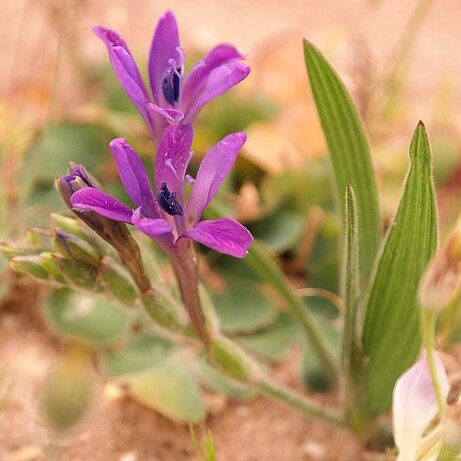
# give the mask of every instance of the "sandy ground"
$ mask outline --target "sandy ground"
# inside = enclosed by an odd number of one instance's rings
[[[109,460],[128,461],[169,461],[178,460],[191,461],[195,459],[187,427],[175,424],[152,411],[128,399],[112,400],[104,398],[101,381],[97,380],[93,405],[86,419],[79,428],[59,440],[55,440],[40,417],[39,408],[41,387],[47,374],[59,356],[59,345],[44,328],[40,317],[34,314],[36,295],[36,291],[31,295],[3,306],[0,322],[0,362],[2,366],[0,389],[4,397],[0,414],[0,460],[5,461],[36,461],[50,459],[65,461],[105,461]],[[210,396],[213,412],[206,422],[206,426],[212,430],[220,461],[300,461],[309,460],[354,461],[373,458],[362,453],[362,449],[347,430],[330,428],[306,419],[280,404],[261,398],[249,403],[236,400],[225,401],[221,396]],[[288,360],[275,371],[278,377],[291,385],[296,383],[294,360]]]

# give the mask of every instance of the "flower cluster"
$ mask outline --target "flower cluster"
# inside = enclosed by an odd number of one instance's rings
[[[177,24],[173,12],[167,11],[160,19],[155,30],[150,49],[148,63],[148,71],[150,92],[146,87],[132,55],[125,41],[114,31],[103,26],[94,27],[94,32],[106,45],[114,71],[125,91],[136,107],[147,124],[154,142],[157,146],[168,123],[189,124],[206,103],[230,89],[244,79],[250,73],[250,67],[240,62],[243,58],[236,48],[228,44],[221,44],[212,49],[202,60],[195,64],[188,75],[184,75],[185,56],[180,44]]]
[[[211,149],[201,163],[195,179],[185,173],[192,155],[191,149],[193,138],[192,120],[199,110],[210,100],[226,91],[246,77],[251,69],[241,62],[243,57],[232,45],[222,44],[213,49],[184,76],[184,54],[180,46],[177,24],[173,14],[169,10],[160,19],[154,33],[149,56],[148,68],[150,93],[146,88],[132,55],[123,39],[115,32],[103,26],[95,27],[94,32],[106,44],[114,70],[122,86],[146,122],[157,150],[154,166],[154,183],[152,187],[144,164],[132,147],[122,138],[114,139],[109,145],[118,168],[121,180],[135,207],[129,207],[102,191],[94,181],[90,181],[82,166],[72,168],[68,175],[58,179],[58,188],[65,196],[66,201],[78,215],[84,219],[86,213],[101,216],[105,220],[131,224],[154,240],[170,255],[176,255],[178,242],[188,238],[222,253],[244,258],[253,239],[248,230],[242,225],[230,218],[200,221],[203,211],[214,197],[233,164],[246,139],[245,133],[241,132],[228,135]],[[191,185],[190,197],[186,201],[185,186]]]

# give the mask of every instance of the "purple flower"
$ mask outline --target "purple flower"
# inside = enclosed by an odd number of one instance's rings
[[[245,256],[253,240],[252,236],[246,228],[234,220],[226,217],[221,219],[200,221],[204,209],[212,200],[233,164],[246,139],[245,133],[241,132],[228,135],[211,149],[201,163],[195,181],[185,173],[192,154],[190,150],[193,136],[192,125],[167,126],[156,154],[154,175],[155,193],[152,188],[144,165],[135,151],[121,138],[114,139],[109,145],[116,162],[122,182],[136,209],[132,209],[97,188],[90,187],[79,190],[73,194],[70,200],[73,208],[81,212],[85,210],[96,213],[112,220],[130,223],[157,242],[170,254],[175,253],[176,244],[183,239],[191,239],[222,253],[241,258]],[[189,199],[185,200],[184,185],[192,183]]]
[[[194,66],[188,75],[184,77],[184,53],[180,46],[178,29],[175,17],[171,11],[167,11],[160,19],[154,33],[149,54],[148,69],[150,92],[146,87],[127,44],[117,33],[103,26],[98,26],[93,29],[97,36],[105,43],[115,72],[123,88],[144,119],[156,144],[168,124],[189,124],[202,107],[209,101],[225,92],[244,79],[250,73],[250,68],[239,61],[244,57],[230,44],[221,44],[212,49],[205,57]]]

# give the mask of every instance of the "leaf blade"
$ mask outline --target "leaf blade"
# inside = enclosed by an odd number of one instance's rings
[[[417,290],[420,278],[426,266],[436,249],[438,236],[437,209],[432,173],[431,149],[424,125],[420,122],[415,130],[410,147],[410,166],[399,207],[389,231],[372,277],[368,294],[364,302],[366,308],[362,339],[364,351],[369,360],[363,382],[366,392],[362,393],[367,414],[373,417],[390,406],[392,390],[397,379],[415,360],[421,344],[420,315],[417,299]]]
[[[381,226],[376,182],[371,160],[371,156],[367,138],[358,113],[345,86],[334,70],[317,49],[309,41],[304,41],[305,62],[314,98],[329,149],[335,175],[336,184],[341,210],[345,210],[344,192],[348,184],[352,185],[356,193],[359,219],[360,249],[360,261],[361,287],[366,285],[380,241]]]

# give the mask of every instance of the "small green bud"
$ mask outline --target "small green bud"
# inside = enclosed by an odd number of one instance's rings
[[[87,241],[70,233],[64,231],[58,230],[55,233],[53,240],[54,245],[57,251],[67,258],[79,262],[92,266],[98,267],[101,257],[97,250]]]
[[[245,353],[234,343],[233,343],[223,336],[215,336],[211,338],[208,351],[210,359],[229,375],[236,380],[242,382],[248,382],[251,380],[252,372],[251,374],[252,365]]]
[[[52,245],[51,239],[53,234],[48,230],[39,228],[29,228],[26,232],[27,238],[30,244],[36,247],[39,247],[43,249],[49,249]]]
[[[49,252],[42,252],[40,255],[40,264],[48,273],[50,278],[55,281],[62,284],[67,284],[66,280],[62,277],[60,269],[58,265],[54,256],[56,254]]]
[[[20,256],[28,256],[36,254],[37,250],[33,248],[25,247],[18,246],[13,243],[9,242],[0,242],[0,251],[5,258],[9,260],[15,257]]]
[[[48,423],[53,429],[61,431],[71,428],[80,422],[88,408],[90,404],[92,393],[92,380],[90,368],[90,358],[86,352],[80,349],[74,348],[67,352],[57,366],[50,374],[47,379],[43,390],[42,403],[43,412]]]
[[[170,330],[179,331],[184,331],[187,327],[188,323],[185,314],[178,301],[176,301],[170,296],[157,290],[154,294],[152,291],[143,294],[141,301],[146,311],[153,320],[160,326]]]
[[[55,275],[60,275],[61,271],[59,266],[55,257],[57,253],[47,252],[42,252],[40,255],[40,263],[43,268],[50,274]]]
[[[92,291],[97,288],[97,270],[92,266],[75,261],[67,259],[57,254],[51,254],[51,258],[54,259],[60,275],[62,275],[69,285],[82,289]]]
[[[28,256],[16,256],[11,259],[10,264],[11,269],[19,273],[31,276],[38,279],[43,280],[49,280],[49,276],[47,272],[41,265],[41,260],[40,256],[36,255],[32,255]]]
[[[98,272],[98,277],[99,281],[106,292],[122,303],[131,306],[135,301],[138,295],[138,291],[131,277],[126,269],[112,258],[107,256],[105,256],[101,261]]]
[[[62,228],[63,230],[83,239],[88,240],[90,233],[82,226],[81,221],[74,218],[68,217],[55,213],[51,213],[50,216],[58,228]]]

